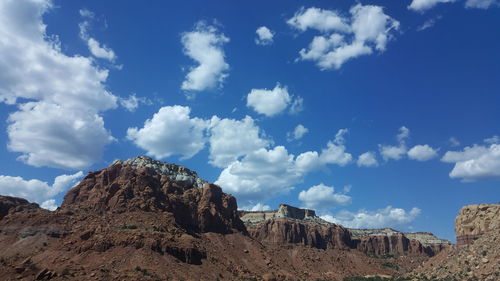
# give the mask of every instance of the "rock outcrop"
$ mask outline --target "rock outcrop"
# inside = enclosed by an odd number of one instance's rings
[[[22,198],[13,197],[9,196],[1,196],[0,194],[0,219],[1,219],[9,214],[18,212],[23,211],[31,210],[35,210],[39,209],[39,205],[35,203],[31,203],[26,200]]]
[[[449,248],[438,255],[427,261],[423,265],[407,276],[409,279],[426,280],[480,280],[493,281],[500,280],[500,221],[499,204],[479,204],[475,205],[464,206],[460,211],[455,221],[455,229],[457,237],[457,246]]]
[[[124,161],[115,161],[110,167],[90,173],[76,186],[69,190],[65,196],[61,209],[66,210],[83,209],[98,212],[107,212],[122,213],[136,210],[151,212],[165,212],[172,213],[176,222],[187,230],[195,232],[212,232],[223,233],[244,232],[245,228],[238,215],[236,199],[230,195],[223,193],[219,186],[207,183],[199,178],[196,173],[184,167],[160,162],[143,156]]]
[[[297,208],[282,203],[276,211],[259,211],[255,212],[249,211],[239,211],[241,218],[247,227],[249,234],[260,242],[275,244],[298,244],[312,247],[320,249],[346,249],[351,247],[350,233],[342,226],[329,223],[316,216],[315,211],[313,210]]]
[[[477,205],[472,205],[464,206],[460,211],[455,221],[455,230],[457,242],[457,245],[461,246],[469,244],[480,237],[484,234],[495,229],[500,229],[500,204],[479,204]]]
[[[383,229],[349,229],[353,237],[353,240],[356,248],[361,251],[368,254],[380,256],[389,255],[420,255],[424,254],[428,256],[433,256],[451,246],[451,242],[439,238],[430,233],[424,233],[420,232],[414,233],[404,233],[388,228]]]
[[[283,204],[282,203],[276,211],[260,211],[256,212],[246,211],[240,211],[239,213],[251,236],[264,243],[280,244],[299,244],[322,249],[356,249],[366,254],[378,256],[416,255],[433,256],[451,245],[449,241],[440,239],[429,233],[405,233],[390,229],[347,229],[339,225],[328,222],[316,216],[315,211],[306,209],[302,209]]]

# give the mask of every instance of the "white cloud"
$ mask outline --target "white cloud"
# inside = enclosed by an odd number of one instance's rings
[[[257,211],[266,211],[271,210],[271,207],[268,205],[263,204],[259,202],[259,203],[256,204],[252,206],[252,205],[242,207],[241,210]]]
[[[345,18],[339,15],[337,11],[325,10],[313,7],[307,9],[307,10],[302,7],[299,11],[296,12],[294,16],[287,21],[288,24],[301,31],[305,31],[308,29],[314,29],[318,30],[322,32],[337,31],[347,32],[350,31],[350,27]]]
[[[337,133],[334,140],[327,143],[327,148],[322,150],[321,154],[319,156],[319,160],[323,165],[330,164],[336,164],[342,166],[349,164],[352,160],[352,155],[346,152],[346,148],[344,144],[345,142],[344,135],[348,133],[348,129],[340,129]]]
[[[315,186],[310,187],[308,190],[304,190],[299,193],[298,199],[304,202],[306,208],[329,208],[340,205],[346,205],[351,203],[351,197],[344,194],[336,193],[334,192],[335,190],[333,186],[327,186],[322,183]]]
[[[378,160],[377,162],[376,156],[374,152],[365,152],[358,157],[357,164],[360,167],[375,167],[379,165]]]
[[[298,140],[302,138],[309,130],[301,124],[300,124],[298,125],[297,125],[293,131],[294,132],[288,132],[287,135],[287,139],[289,142],[294,140]]]
[[[256,31],[257,36],[259,36],[255,39],[255,43],[258,45],[263,45],[261,46],[270,45],[274,42],[273,41],[274,34],[271,30],[264,26],[260,26]]]
[[[424,145],[417,145],[410,149],[407,153],[409,158],[415,160],[422,161],[426,161],[431,159],[437,157],[437,150],[433,148],[426,144]]]
[[[454,163],[455,165],[449,175],[452,178],[460,178],[465,181],[473,181],[488,178],[496,178],[500,177],[500,143],[492,143],[486,146],[480,145],[474,145],[470,147],[466,147],[461,151],[447,151],[440,161],[450,163]]]
[[[440,3],[449,3],[457,1],[455,0],[413,0],[409,6],[408,5],[408,9],[416,11],[422,12],[429,9],[433,8],[435,6]]]
[[[385,161],[392,160],[400,160],[407,153],[406,140],[408,137],[409,139],[409,133],[410,133],[409,129],[404,126],[403,126],[399,128],[399,133],[396,137],[399,143],[399,146],[383,145],[379,144],[379,151]]]
[[[135,93],[133,93],[127,98],[119,98],[119,102],[122,107],[131,112],[134,112],[138,107],[140,103],[150,105],[153,103],[150,100],[144,97],[137,97]]]
[[[242,160],[238,160],[232,163],[222,171],[218,179],[215,183],[221,186],[225,192],[231,193],[237,195],[238,199],[244,202],[247,200],[257,200],[271,197],[280,194],[286,193],[292,189],[294,184],[299,183],[302,179],[302,175],[295,168],[294,156],[290,154],[283,146],[277,146],[269,150],[262,148],[246,155]]]
[[[309,172],[320,169],[329,164],[336,164],[340,166],[344,166],[351,162],[352,157],[349,153],[345,152],[344,140],[344,136],[348,131],[345,129],[340,129],[336,135],[335,139],[327,143],[327,148],[323,149],[321,153],[314,151],[310,151],[302,153],[296,157],[292,154],[289,154],[285,147],[281,146],[277,146],[271,149],[261,148],[257,150],[246,154],[243,158],[228,165],[221,173],[216,183],[218,184],[227,192],[235,194],[240,202],[248,202],[252,200],[257,200],[268,199],[279,194],[285,193],[292,189],[294,185],[300,183]]]
[[[208,125],[208,121],[197,118],[190,118],[190,108],[177,105],[175,106],[167,106],[163,107],[149,119],[145,121],[143,128],[128,128],[127,133],[127,138],[132,141],[139,147],[147,151],[147,154],[160,159],[168,157],[175,154],[182,155],[182,159],[189,159],[205,147],[205,137],[204,132]]]
[[[210,144],[210,163],[218,167],[226,167],[231,163],[235,161],[240,157],[262,148],[267,147],[270,143],[270,141],[264,138],[263,134],[252,118],[248,116],[241,120],[227,119],[221,119],[215,116],[210,120],[210,136],[209,140]]]
[[[43,102],[32,102],[19,105],[19,111],[10,114],[8,121],[9,125],[7,131],[9,138],[8,148],[12,151],[24,153],[18,158],[31,166],[45,166],[70,169],[80,169],[88,167],[97,160],[101,158],[102,148],[113,140],[108,131],[104,129],[104,122],[101,116],[94,113],[71,109],[55,104]]]
[[[92,59],[80,56],[68,56],[62,53],[57,37],[46,34],[46,27],[41,18],[52,6],[52,1],[39,1],[0,1],[0,52],[2,56],[0,63],[0,102],[15,104],[19,101],[32,100],[25,104],[18,104],[19,111],[11,114],[8,122],[9,150],[22,153],[21,158],[31,165],[73,169],[86,167],[99,160],[104,147],[113,137],[105,130],[103,121],[98,113],[116,107],[117,97],[107,91],[105,84],[109,71],[95,67]]]
[[[297,113],[300,109],[302,102],[302,98],[298,97],[300,105],[294,105],[293,98],[288,92],[287,86],[282,87],[278,82],[274,89],[270,90],[266,89],[253,89],[248,93],[247,98],[247,107],[250,107],[258,113],[268,116],[268,117],[276,115],[284,111],[289,105],[293,104],[291,112]]]
[[[182,84],[181,89],[189,91],[202,91],[220,86],[228,75],[229,66],[225,60],[225,55],[222,48],[225,43],[229,42],[229,38],[225,37],[224,34],[218,32],[216,27],[208,25],[203,22],[198,22],[194,30],[183,34],[181,39],[184,49],[184,54],[188,56],[198,63],[198,66],[190,68],[190,72],[186,75],[186,79]]]
[[[81,171],[71,175],[61,175],[56,177],[53,184],[51,186],[46,182],[35,179],[26,180],[21,177],[17,177],[0,175],[0,194],[24,198],[32,202],[42,204],[41,207],[52,210],[56,208],[55,200],[51,198],[65,191],[76,184],[83,175]]]
[[[87,43],[88,48],[92,55],[96,57],[101,59],[105,59],[111,62],[116,61],[117,57],[113,50],[105,45],[100,43],[94,38],[90,36],[88,30],[91,24],[90,20],[94,18],[94,13],[85,9],[80,10],[80,15],[84,18],[88,19],[79,24],[80,32],[80,38]]]
[[[384,13],[383,8],[379,6],[357,4],[350,9],[351,19],[341,17],[337,11],[321,10],[316,8],[302,9],[297,12],[294,17],[287,21],[288,24],[302,31],[308,28],[316,29],[322,32],[331,32],[331,34],[326,34],[314,37],[308,48],[299,50],[300,60],[308,60],[315,61],[318,66],[323,70],[335,68],[338,69],[348,60],[364,55],[373,53],[375,50],[381,52],[385,50],[387,43],[392,38],[391,31],[399,29],[399,22]]]
[[[385,208],[374,211],[361,210],[355,213],[345,211],[341,212],[335,216],[327,215],[321,216],[321,218],[327,221],[345,226],[351,228],[378,228],[395,227],[408,224],[412,222],[420,215],[421,211],[420,209],[415,207],[408,211],[400,208],[394,208],[390,205]]]
[[[500,1],[498,0],[467,0],[465,4],[465,7],[468,8],[472,8],[487,9],[490,7],[494,6],[498,6],[500,5]]]

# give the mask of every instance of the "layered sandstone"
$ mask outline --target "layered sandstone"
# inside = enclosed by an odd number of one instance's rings
[[[418,255],[433,256],[451,245],[449,241],[440,239],[429,233],[404,233],[389,228],[381,229],[347,229],[339,225],[328,222],[316,216],[315,211],[293,207],[282,203],[276,211],[240,211],[239,213],[251,236],[264,243],[281,244],[298,244],[323,249],[335,248],[342,249],[356,249],[366,254],[378,256]]]
[[[500,228],[500,204],[479,204],[473,205],[464,206],[460,211],[455,221],[455,230],[457,241],[457,245],[461,246],[469,244],[480,237],[485,233]]]

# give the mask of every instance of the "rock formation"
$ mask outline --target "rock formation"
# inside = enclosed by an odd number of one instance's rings
[[[155,212],[167,212],[172,213],[177,223],[189,231],[227,233],[246,231],[237,213],[237,203],[233,196],[223,193],[219,186],[207,183],[199,178],[196,173],[184,167],[160,162],[143,156],[124,161],[116,161],[108,168],[90,173],[76,186],[65,195],[61,208],[67,210],[82,209],[103,212],[115,212],[120,213],[136,210]]]
[[[24,199],[15,197],[7,196],[1,196],[0,194],[0,219],[1,219],[7,215],[13,213],[29,210],[34,210],[39,209],[39,205],[35,203],[31,203]]]
[[[427,261],[413,272],[407,275],[408,278],[420,280],[480,280],[493,281],[500,280],[500,229],[499,225],[500,221],[499,204],[479,204],[475,205],[464,206],[459,213],[455,221],[455,229],[457,237],[457,246],[449,248],[438,255]]]
[[[419,255],[424,254],[428,256],[433,256],[452,245],[450,242],[439,238],[430,233],[405,233],[387,228],[385,229],[349,229],[353,237],[353,240],[356,248],[361,251],[368,254],[381,256],[386,255],[404,255],[408,254],[413,255]]]
[[[500,204],[479,204],[477,205],[472,205],[464,206],[460,211],[455,221],[455,230],[457,242],[457,245],[461,246],[469,244],[483,235],[483,234],[492,230],[500,228]]]
[[[316,216],[314,210],[302,209],[283,204],[276,211],[260,211],[256,212],[244,211],[239,212],[242,220],[245,224],[251,236],[260,241],[266,243],[280,244],[287,243],[304,245],[322,249],[334,248],[341,249],[356,249],[366,254],[377,256],[400,255],[419,255],[432,256],[451,245],[449,241],[440,239],[429,233],[404,233],[391,229],[347,229],[339,225],[327,222]]]
[[[233,196],[223,193],[220,187],[207,183],[185,167],[163,163],[143,156],[123,161],[117,161],[107,168],[90,173],[75,187],[68,191],[60,208],[52,212],[43,209],[22,199],[0,197],[1,220],[0,224],[0,272],[3,280],[208,280],[304,280],[331,279],[340,280],[347,276],[384,274],[393,275],[398,272],[395,268],[384,266],[382,260],[375,259],[346,246],[350,234],[345,228],[328,224],[315,216],[314,212],[290,207],[283,207],[261,233],[263,241],[275,241],[279,243],[260,242],[250,236],[238,215],[236,201]],[[290,243],[280,243],[283,232],[287,235]],[[304,225],[304,220],[311,224]]]

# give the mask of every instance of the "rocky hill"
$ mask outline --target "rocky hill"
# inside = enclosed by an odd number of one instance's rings
[[[419,280],[425,279],[446,280],[482,280],[493,281],[500,280],[500,204],[479,204],[466,206],[461,209],[455,221],[455,229],[457,237],[457,246],[450,248],[433,258],[427,261],[407,277]]]
[[[22,199],[0,196],[0,266],[1,280],[219,280],[341,280],[345,277],[357,275],[397,275],[399,270],[387,264],[388,260],[371,257],[355,249],[349,244],[350,234],[344,227],[324,224],[313,213],[287,208],[272,222],[262,228],[262,241],[281,241],[281,233],[297,233],[290,236],[289,243],[266,243],[253,238],[239,217],[236,200],[233,196],[223,193],[220,187],[207,183],[198,177],[195,172],[181,166],[159,162],[147,157],[139,157],[123,161],[117,161],[107,168],[90,173],[76,186],[67,193],[60,208],[52,213]],[[304,229],[304,220],[312,223]]]

